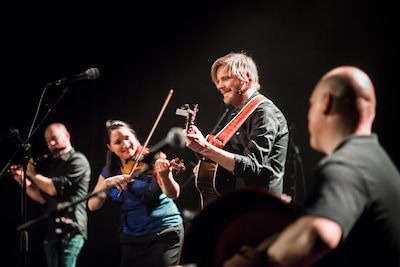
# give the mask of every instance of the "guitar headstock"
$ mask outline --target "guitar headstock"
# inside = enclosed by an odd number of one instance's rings
[[[185,104],[180,107],[181,108],[176,109],[176,115],[184,116],[186,117],[186,121],[185,128],[187,132],[191,126],[195,124],[194,123],[198,110],[198,104]]]

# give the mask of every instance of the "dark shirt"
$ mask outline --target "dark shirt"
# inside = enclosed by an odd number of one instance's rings
[[[275,104],[269,100],[260,104],[255,110],[246,120],[225,146],[224,149],[235,154],[235,162],[234,175],[238,178],[237,187],[250,186],[261,186],[268,189],[273,192],[282,193],[283,189],[283,182],[289,134],[286,120],[283,114]],[[224,125],[221,125],[214,130],[216,132],[227,124],[241,109],[234,109],[228,115]],[[256,92],[245,104],[251,99],[260,93]]]
[[[400,196],[400,174],[393,163],[379,143],[376,135],[371,136],[356,136],[349,138],[339,145],[332,155],[326,157],[318,164],[313,178],[318,183],[306,206],[306,213],[328,218],[338,223],[343,231],[342,241],[338,248],[328,255],[318,266],[400,266],[400,214],[399,210]]]
[[[81,153],[73,149],[59,158],[51,157],[47,163],[47,171],[43,174],[51,178],[57,191],[57,196],[51,196],[44,194],[47,201],[49,210],[55,210],[58,204],[66,202],[74,202],[83,199],[88,193],[91,171],[89,162],[85,156]],[[73,223],[70,225],[64,225],[65,233],[80,233],[87,239],[87,201],[82,201],[75,205],[72,210],[60,215],[64,217],[72,219]],[[55,229],[57,225],[54,217],[50,215],[48,231],[46,236],[46,240],[53,240],[56,238]]]
[[[163,193],[156,180],[156,177],[144,175],[139,177],[138,177],[132,182],[128,184],[128,188],[121,193],[118,188],[113,187],[108,190],[108,194],[112,200],[121,204],[121,232],[127,235],[136,236],[143,236],[156,233],[166,229],[180,225],[183,221],[179,211],[174,201]],[[113,176],[122,173],[119,171],[108,176],[107,168],[104,167],[102,171],[101,175],[105,177]]]

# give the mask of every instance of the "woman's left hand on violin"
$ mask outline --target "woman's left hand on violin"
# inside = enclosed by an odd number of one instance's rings
[[[155,171],[161,176],[163,177],[167,177],[170,171],[172,171],[172,167],[171,166],[170,161],[164,158],[160,158],[156,160],[154,164]]]
[[[170,171],[174,171],[177,173],[181,171],[185,171],[186,169],[182,159],[176,158],[175,158],[171,160],[170,161],[165,158],[160,158],[155,161],[154,167],[157,173],[162,176],[166,177],[169,173]]]
[[[173,172],[177,173],[176,172],[178,167],[182,168],[183,164],[181,160],[176,158],[172,160],[162,159],[156,159],[153,169],[156,173],[155,177],[162,191],[170,198],[175,199],[179,197],[180,192],[180,188],[179,184],[175,181]]]
[[[177,158],[175,158],[171,160],[170,163],[173,169],[173,172],[174,170],[176,174],[177,173],[181,172],[186,171],[186,167],[184,163],[183,159]]]
[[[206,147],[207,149],[208,142],[201,132],[196,126],[192,125],[187,133],[184,129],[184,133],[186,134],[186,146],[196,153],[201,153]]]

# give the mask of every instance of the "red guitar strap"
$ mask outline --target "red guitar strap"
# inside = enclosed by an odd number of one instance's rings
[[[257,95],[249,101],[229,123],[215,135],[207,135],[207,141],[211,144],[220,148],[224,147],[225,145],[233,135],[240,127],[245,121],[252,113],[256,109],[258,105],[264,102],[269,101],[265,96],[261,95]]]

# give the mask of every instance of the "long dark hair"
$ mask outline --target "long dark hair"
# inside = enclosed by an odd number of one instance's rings
[[[113,152],[108,149],[106,155],[106,172],[107,170],[106,176],[108,177],[113,175],[119,172],[122,166],[120,158],[113,153]],[[131,125],[123,121],[119,120],[107,120],[106,123],[106,144],[110,145],[110,136],[113,130],[120,128],[125,128],[129,129],[137,138],[136,132],[132,129]]]

